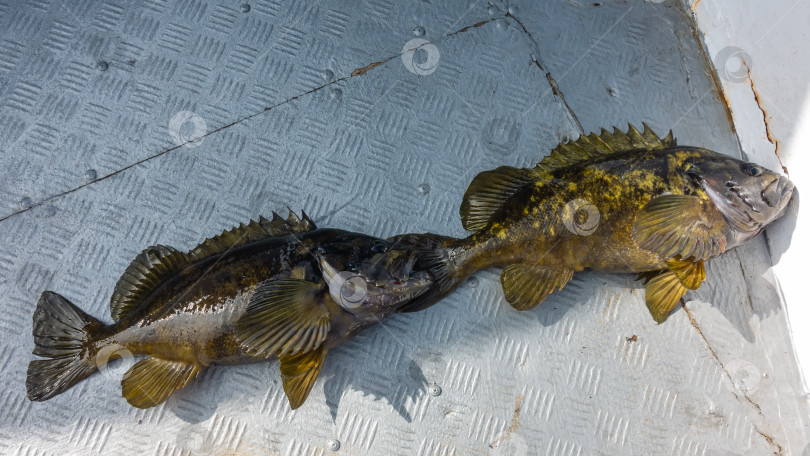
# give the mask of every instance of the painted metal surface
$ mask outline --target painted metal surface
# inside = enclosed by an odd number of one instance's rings
[[[139,250],[155,242],[185,249],[229,226],[287,207],[306,210],[318,224],[385,236],[411,231],[463,235],[457,211],[465,187],[477,172],[501,165],[530,166],[562,139],[603,127],[645,121],[660,132],[673,128],[681,143],[702,145],[736,156],[742,155],[689,20],[674,2],[519,2],[510,6],[477,1],[417,2],[147,1],[141,3],[44,1],[0,3],[0,293],[3,297],[0,330],[0,452],[12,454],[331,454],[709,454],[762,454],[804,450],[784,442],[807,442],[807,403],[795,400],[801,392],[783,310],[762,239],[709,264],[709,282],[663,325],[654,325],[644,306],[642,289],[628,275],[582,274],[537,310],[518,314],[504,302],[496,271],[483,271],[444,302],[420,314],[396,315],[332,353],[306,405],[292,413],[283,395],[276,364],[212,368],[161,407],[145,411],[133,409],[120,397],[120,378],[127,366],[117,364],[46,403],[31,403],[25,398],[24,377],[32,346],[30,315],[41,290],[57,290],[95,316],[107,319],[109,295],[118,276]]]

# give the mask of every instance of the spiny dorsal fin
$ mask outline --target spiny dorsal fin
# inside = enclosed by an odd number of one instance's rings
[[[205,240],[188,253],[196,261],[224,252],[235,247],[266,238],[310,231],[316,229],[315,225],[307,215],[302,211],[302,217],[298,217],[291,209],[290,214],[286,221],[274,212],[271,221],[259,216],[259,221],[250,221],[247,225],[241,224],[214,237]]]
[[[507,166],[502,166],[494,170],[479,173],[473,180],[466,191],[460,209],[460,216],[465,229],[471,231],[478,231],[489,221],[491,217],[503,204],[507,199],[533,179],[533,170],[515,168]]]
[[[615,127],[612,133],[602,129],[600,134],[592,133],[586,136],[582,135],[577,140],[559,144],[551,153],[540,161],[535,169],[541,172],[547,172],[567,167],[592,158],[630,150],[642,149],[655,150],[675,147],[677,143],[671,130],[667,136],[663,139],[656,135],[648,125],[644,123],[644,129],[642,133],[630,123],[626,134]]]
[[[146,248],[134,259],[116,284],[111,300],[111,315],[114,321],[118,321],[138,307],[145,297],[157,288],[166,279],[185,267],[191,261],[188,255],[168,246],[158,245]]]

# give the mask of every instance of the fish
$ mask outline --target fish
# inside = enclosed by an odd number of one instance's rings
[[[188,384],[205,367],[214,364],[232,365],[278,359],[284,391],[293,409],[302,406],[322,368],[327,352],[380,320],[434,285],[429,273],[412,269],[416,260],[410,249],[401,249],[385,239],[336,229],[318,229],[304,212],[300,218],[292,210],[286,220],[274,213],[271,221],[262,217],[212,237],[185,253],[168,246],[158,245],[145,249],[131,263],[117,283],[111,297],[110,310],[113,324],[104,324],[52,290],[43,292],[33,315],[34,355],[43,358],[29,362],[26,381],[27,397],[33,401],[43,401],[59,395],[113,359],[128,356],[147,356],[130,367],[121,380],[122,396],[135,408],[151,408],[164,402],[177,390]]]
[[[401,235],[392,240],[403,245],[431,244],[430,251],[420,257],[421,267],[429,271],[437,282],[431,290],[399,309],[404,312],[423,310],[443,298],[474,272],[488,267],[503,267],[500,279],[505,298],[513,308],[523,311],[536,307],[550,294],[563,288],[578,271],[590,270],[611,273],[635,273],[644,280],[646,304],[655,322],[664,323],[688,290],[696,290],[705,281],[705,262],[747,242],[784,214],[794,192],[794,185],[784,176],[755,164],[699,147],[679,146],[672,132],[661,138],[645,123],[642,131],[630,124],[626,133],[616,128],[580,136],[577,140],[561,143],[533,168],[501,167],[478,174],[467,188],[459,211],[464,228],[473,233],[464,239],[438,237],[429,233]]]

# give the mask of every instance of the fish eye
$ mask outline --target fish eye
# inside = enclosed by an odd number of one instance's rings
[[[371,252],[374,253],[384,253],[388,250],[388,246],[386,243],[382,242],[376,242],[371,248]]]
[[[743,166],[743,172],[749,176],[754,177],[760,176],[763,172],[761,168],[752,164],[746,164],[744,165]]]

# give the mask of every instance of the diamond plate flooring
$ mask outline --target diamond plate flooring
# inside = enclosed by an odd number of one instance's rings
[[[144,411],[131,408],[120,396],[120,378],[127,366],[121,362],[44,404],[25,399],[24,377],[32,346],[31,314],[42,289],[56,290],[108,322],[108,300],[117,277],[141,249],[156,242],[185,249],[229,226],[287,207],[306,210],[318,224],[381,235],[426,231],[462,236],[457,206],[474,174],[500,165],[531,166],[561,140],[602,128],[646,121],[660,133],[672,128],[682,144],[699,144],[736,156],[743,156],[690,22],[673,0],[579,2],[387,1],[352,2],[156,0],[138,2],[37,0],[0,3],[0,293],[3,298],[0,325],[0,452],[7,454],[332,454],[424,455],[645,454],[804,454],[809,412],[793,355],[784,311],[762,239],[709,263],[709,282],[663,325],[654,325],[643,304],[643,291],[629,276],[585,273],[535,311],[517,314],[504,302],[496,271],[482,271],[444,302],[422,313],[394,316],[333,352],[305,407],[291,412],[282,391],[276,364],[211,368],[162,406]]]

